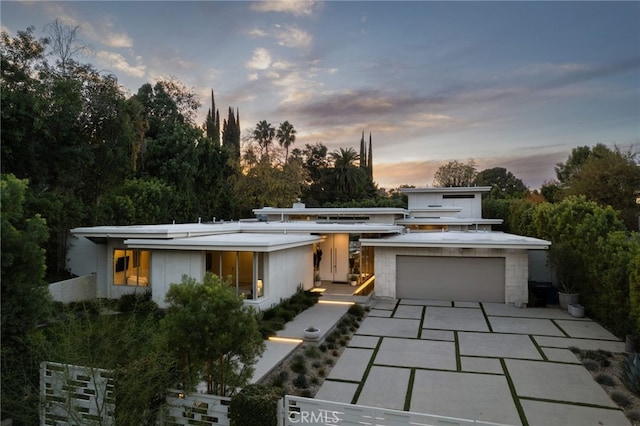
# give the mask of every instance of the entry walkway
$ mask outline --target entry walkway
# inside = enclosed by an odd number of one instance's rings
[[[416,300],[393,300],[377,299],[372,309],[329,374],[316,396],[317,399],[514,425],[626,425],[630,423],[569,348],[575,346],[584,349],[601,349],[613,352],[624,352],[624,344],[593,320],[574,318],[558,308],[518,308],[502,304]]]
[[[321,331],[321,339],[332,330],[353,303],[366,304],[371,298],[367,296],[352,296],[325,292],[318,303],[297,315],[294,319],[286,324],[284,329],[277,332],[277,340],[267,340],[265,351],[254,367],[255,371],[253,376],[252,383],[258,382],[285,359],[304,340],[304,329],[313,326]]]

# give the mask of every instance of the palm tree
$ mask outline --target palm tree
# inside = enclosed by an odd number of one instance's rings
[[[334,179],[337,189],[345,195],[347,199],[353,198],[354,193],[364,182],[364,174],[360,168],[354,164],[359,160],[359,156],[353,148],[344,149],[340,147],[339,151],[335,151],[329,154],[334,163],[333,171]]]
[[[252,135],[253,139],[257,141],[261,149],[261,155],[264,149],[268,158],[268,148],[271,144],[275,136],[275,130],[273,126],[265,120],[261,120],[263,121],[258,122],[255,129],[253,130]]]
[[[277,131],[277,135],[276,136],[279,142],[280,146],[284,147],[286,152],[285,159],[285,164],[287,163],[289,146],[295,143],[297,131],[294,128],[292,124],[287,121],[281,123]]]

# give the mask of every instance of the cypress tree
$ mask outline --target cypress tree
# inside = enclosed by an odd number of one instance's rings
[[[359,160],[360,168],[365,170],[367,166],[366,161],[367,159],[366,154],[365,141],[364,136],[364,132],[363,130],[360,145],[360,151]]]
[[[370,132],[369,141],[368,158],[367,163],[367,167],[369,176],[372,182],[373,180],[373,172],[372,151],[372,141],[371,134]]]

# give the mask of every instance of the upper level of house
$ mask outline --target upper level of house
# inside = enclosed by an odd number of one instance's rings
[[[402,188],[402,193],[407,195],[409,208],[307,208],[304,203],[295,203],[289,208],[266,207],[252,210],[259,221],[288,223],[295,222],[345,224],[369,223],[399,225],[410,231],[440,231],[491,230],[491,225],[502,224],[502,219],[490,219],[482,217],[482,194],[490,191],[491,187],[452,187],[448,188]]]

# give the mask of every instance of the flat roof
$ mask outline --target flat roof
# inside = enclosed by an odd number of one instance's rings
[[[243,251],[270,252],[309,245],[320,241],[321,237],[312,235],[286,234],[235,233],[231,234],[222,234],[165,240],[157,239],[129,239],[125,240],[125,244],[131,248],[151,248],[155,249],[188,250],[224,249],[226,251]]]
[[[488,192],[491,190],[491,186],[475,186],[473,187],[436,187],[414,188],[402,188],[399,190],[403,193],[448,193],[471,192]]]
[[[471,231],[461,232],[453,231],[441,232],[435,231],[433,232],[413,232],[395,236],[375,239],[361,239],[360,241],[363,246],[385,247],[443,247],[466,248],[486,248],[509,249],[547,249],[551,244],[551,242],[535,238],[493,231]]]
[[[137,238],[166,240],[181,238],[191,238],[200,236],[229,234],[280,233],[304,234],[317,233],[401,233],[404,228],[398,225],[366,222],[360,223],[338,223],[307,221],[300,221],[282,222],[278,221],[264,222],[256,220],[249,222],[229,222],[145,225],[83,227],[75,228],[70,231],[72,234],[93,239],[106,238],[115,238],[132,239]]]
[[[265,207],[263,208],[253,209],[254,215],[263,214],[271,215],[276,214],[298,214],[321,215],[331,214],[341,216],[348,216],[356,214],[365,215],[381,214],[386,215],[403,215],[408,214],[407,210],[403,208],[386,207],[372,208],[320,208],[298,207],[281,208],[275,207]]]

